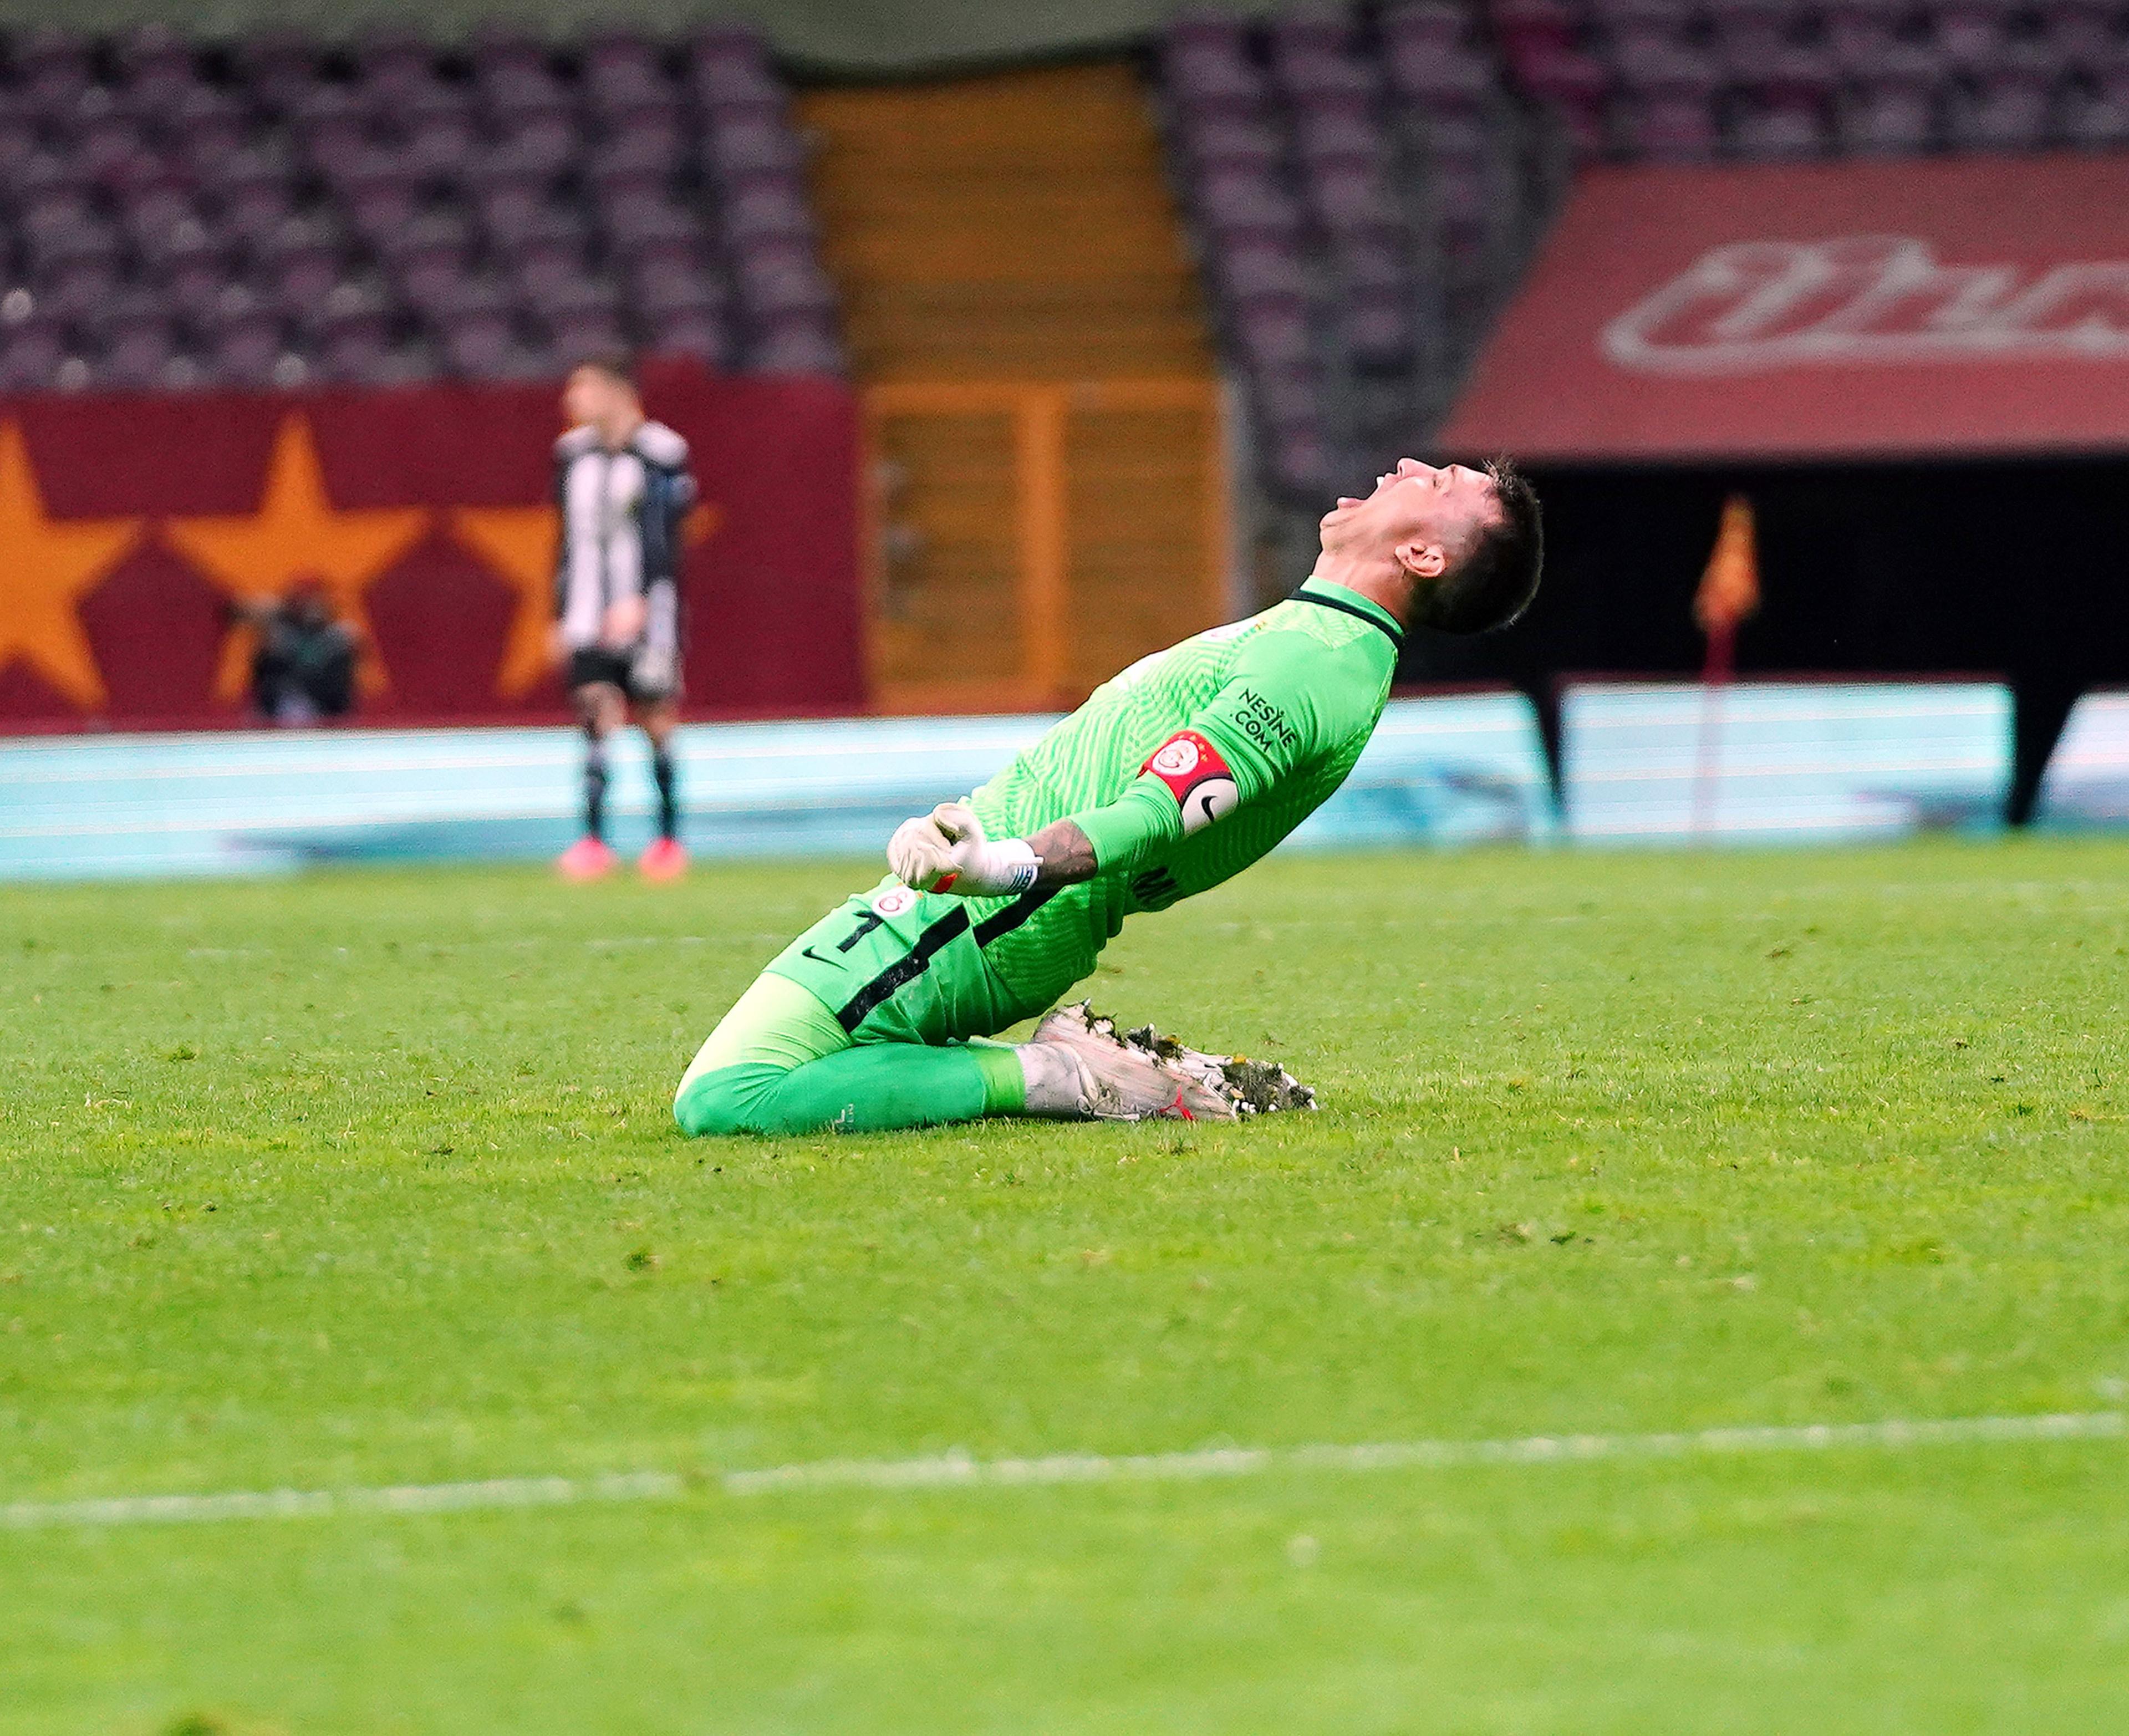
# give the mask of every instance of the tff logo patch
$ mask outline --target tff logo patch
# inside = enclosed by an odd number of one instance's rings
[[[1238,801],[1238,787],[1229,767],[1209,740],[1194,731],[1184,730],[1174,735],[1155,751],[1141,770],[1165,783],[1179,805],[1184,834],[1194,832],[1231,811]]]

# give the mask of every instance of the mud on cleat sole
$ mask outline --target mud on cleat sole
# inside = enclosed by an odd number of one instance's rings
[[[1237,1114],[1233,1098],[1216,1084],[1184,1069],[1169,1065],[1149,1050],[1131,1044],[1117,1033],[1113,1022],[1092,1014],[1086,1003],[1053,1009],[1037,1025],[1031,1042],[1068,1052],[1079,1068],[1087,1090],[1084,1114],[1095,1119],[1131,1121],[1149,1119],[1234,1120]]]
[[[1113,1019],[1094,1013],[1089,1003],[1084,1001],[1058,1009],[1046,1017],[1036,1033],[1039,1039],[1055,1021],[1069,1021],[1073,1028],[1150,1058],[1194,1080],[1224,1101],[1235,1116],[1317,1109],[1317,1095],[1276,1062],[1198,1052],[1147,1025],[1126,1032],[1119,1031]]]

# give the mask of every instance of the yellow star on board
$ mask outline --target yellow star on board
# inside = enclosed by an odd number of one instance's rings
[[[431,516],[426,508],[336,510],[328,496],[309,422],[301,414],[290,414],[278,428],[257,513],[172,519],[164,527],[169,543],[234,599],[283,595],[302,582],[316,583],[326,592],[339,613],[370,641],[365,596],[368,588],[428,531]],[[255,637],[250,628],[236,627],[226,637],[216,685],[218,698],[236,699],[244,691]],[[362,657],[359,679],[364,691],[374,693],[388,684],[381,664],[374,654]]]
[[[138,540],[139,519],[48,520],[21,427],[12,422],[0,425],[0,669],[20,657],[35,667],[50,685],[85,711],[102,703],[107,691],[76,610],[76,603]]]
[[[496,693],[507,698],[520,698],[535,686],[551,666],[550,641],[554,616],[553,592],[558,516],[552,506],[455,508],[451,514],[451,532],[512,588],[517,598],[507,642],[496,682]],[[692,547],[712,534],[721,521],[720,509],[707,503],[697,505],[683,522],[683,540]]]

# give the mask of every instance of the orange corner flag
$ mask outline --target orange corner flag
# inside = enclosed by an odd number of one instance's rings
[[[1732,634],[1740,623],[1758,611],[1760,592],[1754,510],[1749,499],[1741,493],[1731,495],[1724,505],[1717,538],[1695,596],[1693,613],[1702,630],[1712,637]]]

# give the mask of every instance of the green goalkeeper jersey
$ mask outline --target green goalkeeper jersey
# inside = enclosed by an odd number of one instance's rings
[[[990,837],[1026,837],[1060,819],[1073,819],[1093,842],[1099,870],[1093,880],[1041,895],[1041,906],[983,947],[1003,982],[1031,1008],[1045,1005],[1091,971],[1100,950],[1134,912],[1160,909],[1225,881],[1269,853],[1341,785],[1362,753],[1388,695],[1402,635],[1395,619],[1377,604],[1339,585],[1312,578],[1293,597],[1250,619],[1202,633],[1137,662],[1103,685],[969,799]],[[969,918],[980,935],[987,917],[1039,895],[1022,899],[969,899]]]

